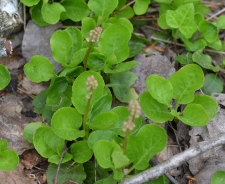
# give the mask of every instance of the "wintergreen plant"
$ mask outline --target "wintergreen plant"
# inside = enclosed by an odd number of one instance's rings
[[[94,175],[87,175],[91,172],[103,170],[108,178],[106,180],[105,175],[97,175],[97,180],[103,181],[111,179],[114,184],[128,175],[132,174],[134,170],[144,170],[149,166],[148,162],[152,156],[163,150],[167,141],[167,136],[165,130],[161,127],[154,124],[146,125],[142,125],[142,117],[140,117],[140,107],[137,101],[131,100],[129,107],[119,106],[111,109],[112,99],[111,93],[104,83],[102,76],[93,71],[85,71],[78,76],[75,80],[72,87],[72,102],[74,107],[64,107],[60,108],[53,114],[50,126],[37,122],[31,123],[26,126],[24,130],[24,138],[34,144],[36,150],[51,163],[48,169],[47,174],[48,182],[51,183],[56,169],[55,164],[59,164],[64,149],[68,146],[68,152],[63,155],[62,164],[60,168],[60,176],[59,183],[67,182],[70,176],[66,176],[62,175],[66,168],[74,161],[75,163],[68,172],[73,172],[73,180],[79,183],[94,181]],[[98,166],[94,167],[95,160],[91,159],[94,155]],[[65,142],[72,141],[69,147]],[[110,177],[110,170],[114,173]]]

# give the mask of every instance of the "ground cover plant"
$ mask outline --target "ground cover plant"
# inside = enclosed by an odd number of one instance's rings
[[[215,82],[217,87],[214,92],[222,92],[221,80],[214,74],[222,69],[213,65],[210,56],[203,54],[203,50],[206,46],[219,51],[224,50],[224,43],[218,39],[218,33],[220,29],[224,29],[224,20],[223,16],[214,23],[205,20],[204,16],[209,9],[195,0],[191,1],[157,1],[160,5],[160,16],[157,24],[163,29],[169,29],[176,42],[180,39],[184,44],[190,57],[186,59],[187,54],[177,57],[177,61],[184,65],[181,69],[174,73],[168,80],[158,75],[150,75],[146,80],[146,89],[139,98],[132,86],[137,79],[136,75],[130,70],[138,64],[133,58],[149,41],[138,37],[133,34],[133,26],[129,19],[135,15],[145,14],[150,3],[148,0],[141,0],[133,1],[133,7],[127,5],[127,1],[109,0],[91,0],[87,2],[80,0],[75,1],[69,0],[63,0],[59,2],[49,2],[45,0],[21,0],[25,5],[30,7],[30,14],[34,22],[40,26],[44,26],[67,20],[80,23],[81,29],[71,26],[64,29],[55,31],[50,40],[50,44],[54,60],[62,65],[63,69],[55,73],[53,65],[50,60],[40,55],[35,55],[24,67],[24,72],[29,79],[35,83],[50,81],[49,87],[36,96],[33,102],[35,112],[41,114],[46,123],[40,122],[33,122],[27,125],[24,130],[24,138],[31,143],[42,157],[47,158],[50,163],[47,172],[47,183],[65,183],[71,180],[80,183],[117,183],[149,168],[150,159],[165,148],[167,141],[167,134],[160,124],[179,120],[190,126],[204,126],[217,114],[218,104],[212,97],[196,93],[201,87],[206,94],[211,94],[211,89],[207,89],[207,83]],[[9,159],[9,154],[13,155],[14,162],[7,170],[15,168],[18,163],[18,158],[12,150],[7,150],[7,143],[2,141],[0,154],[4,155],[3,159]],[[1,90],[10,82],[9,73],[4,66],[0,66],[1,74],[5,79],[0,85]],[[130,105],[112,107],[113,95],[120,101]],[[168,179],[163,175],[151,183],[169,183]],[[212,183],[224,177],[219,170],[212,178]],[[141,115],[141,111],[155,123],[147,124]],[[207,69],[215,73],[204,76],[203,70]],[[1,164],[0,169],[5,168],[8,162]],[[163,39],[169,35],[163,35]]]

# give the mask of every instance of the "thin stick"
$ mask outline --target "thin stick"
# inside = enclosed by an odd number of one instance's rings
[[[179,184],[179,182],[174,179],[169,173],[165,173],[165,176],[174,184]],[[158,165],[160,162],[154,157],[153,157],[150,162],[152,166]]]
[[[113,16],[121,11],[132,4],[135,3],[136,0],[134,0],[128,3],[118,10],[111,15],[112,16]]]
[[[165,42],[164,43],[174,44],[175,43],[168,40],[164,40],[159,38],[153,37],[150,38],[157,41]],[[225,55],[225,52],[219,51],[208,49],[204,49],[204,51],[208,51],[208,52],[221,54]],[[186,46],[183,44],[177,43],[176,45],[184,47]]]
[[[26,28],[26,7],[27,6],[23,5],[23,14],[24,28],[24,32]]]
[[[206,20],[210,20],[211,19],[224,12],[225,10],[225,8],[224,8],[215,14],[206,19]]]
[[[179,166],[183,163],[205,152],[214,148],[222,145],[225,144],[225,134],[223,134],[219,136],[209,140],[201,142],[192,146],[192,147],[186,150],[185,151],[174,156],[168,160],[157,165],[156,166],[146,170],[131,178],[123,180],[120,184],[140,184],[153,179],[157,178],[162,175]]]
[[[53,180],[55,181],[53,181],[54,183],[55,184],[59,183],[58,182],[58,176],[61,164],[65,154],[67,153],[68,149],[67,147],[62,153],[59,163],[57,169],[55,177]]]

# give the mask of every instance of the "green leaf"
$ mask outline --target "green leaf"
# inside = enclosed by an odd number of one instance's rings
[[[125,26],[118,24],[113,24],[103,31],[101,38],[99,42],[99,50],[105,54],[106,54],[107,58],[106,62],[109,64],[116,64],[121,62],[128,58],[129,54],[129,49],[128,42],[131,37],[131,33],[130,32]],[[119,32],[117,31],[120,30]]]
[[[88,38],[90,35],[90,31],[96,28],[96,22],[93,18],[87,17],[86,17],[82,19],[81,24],[82,24],[81,31],[84,38]]]
[[[44,21],[50,24],[56,24],[59,20],[60,19],[60,15],[62,12],[66,12],[65,11],[64,7],[59,3],[55,2],[51,4],[46,3],[42,5],[41,11],[42,15]]]
[[[47,126],[45,125],[41,122],[31,122],[33,123],[28,123],[30,124],[26,125],[23,131],[23,135],[24,139],[26,139],[28,142],[33,143],[33,138],[35,131],[39,128],[43,126]]]
[[[219,32],[217,27],[213,24],[210,22],[206,21],[202,21],[199,25],[198,28],[201,33],[201,37],[202,35],[206,41],[210,43],[216,41],[218,38],[218,32]]]
[[[112,95],[110,90],[108,89],[110,88],[104,87],[104,93],[101,98],[96,101],[93,105],[90,113],[91,115],[90,119],[89,120],[90,123],[93,123],[94,120],[97,115],[104,112],[110,111],[112,102]]]
[[[210,8],[203,4],[196,4],[195,7],[195,14],[200,14],[204,15],[208,13],[209,11],[210,13]]]
[[[92,132],[89,137],[88,140],[88,144],[91,149],[93,148],[94,144],[100,140],[107,140],[111,142],[112,141],[114,141],[118,143],[118,144],[122,142],[122,139],[119,138],[116,133],[110,130],[97,130],[93,132]]]
[[[111,157],[112,155],[112,160],[113,164],[115,167],[115,169],[119,169],[123,168],[129,164],[129,160],[126,155],[123,154],[123,149],[118,145],[116,145],[113,151]]]
[[[192,57],[192,53],[188,53],[190,52],[186,53],[185,53],[179,56],[176,56],[175,59],[177,61],[183,65],[192,64],[193,62]]]
[[[215,92],[216,93],[221,93],[223,90],[223,83],[222,81],[217,75],[213,74],[207,74],[205,77],[204,84],[202,88],[203,92],[208,95],[210,95]]]
[[[35,148],[41,156],[46,157],[44,158],[49,158],[52,156],[57,154],[57,155],[61,156],[61,154],[64,148],[65,142],[64,140],[60,138],[54,133],[50,127],[45,126],[39,128],[35,131],[33,140]]]
[[[3,139],[1,140],[0,141],[0,153],[6,150],[7,150],[8,146],[8,144],[7,140]]]
[[[211,184],[224,184],[225,182],[225,171],[223,170],[219,170],[217,171],[213,174],[213,175],[211,179]]]
[[[82,163],[86,162],[92,157],[93,153],[93,152],[89,147],[87,141],[83,140],[85,141],[81,141],[74,143],[70,146],[70,150],[73,157],[73,160],[78,163]]]
[[[72,67],[79,65],[84,59],[86,55],[88,48],[84,48],[77,51],[78,52],[73,53],[71,57],[70,64],[67,66]]]
[[[216,21],[216,24],[218,29],[225,29],[225,15],[223,15],[219,17],[218,18]]]
[[[51,156],[48,160],[48,162],[56,164],[59,164],[60,162],[61,156],[57,155],[55,155]],[[65,163],[71,160],[73,157],[71,154],[67,153],[66,153],[63,158],[61,163]]]
[[[4,65],[0,64],[0,90],[4,89],[9,83],[10,81],[10,74],[6,67]]]
[[[218,108],[218,105],[214,98],[211,97],[206,95],[196,95],[192,103],[197,104],[203,105],[202,106],[210,118],[214,118],[216,116]]]
[[[91,71],[86,71],[79,75],[74,82],[72,88],[72,102],[74,106],[75,106],[79,113],[84,114],[87,104],[88,100],[85,96],[89,93],[88,92],[86,89],[86,82],[88,77],[93,76],[94,76],[95,80],[97,80],[98,84],[98,86],[93,92],[92,97],[90,103],[90,107],[103,95],[104,89],[104,81],[101,75],[95,72]]]
[[[157,75],[151,75],[147,77],[146,82],[146,86],[148,90],[148,91],[154,99],[163,104],[167,105],[168,107],[172,107],[171,102],[173,95],[173,87],[171,83],[169,81],[162,77]]]
[[[211,48],[216,50],[223,51],[223,44],[224,42],[219,39],[218,39],[214,42],[208,43],[207,46]]]
[[[193,42],[190,41],[184,37],[182,38],[181,38],[184,43],[187,50],[191,51],[195,52],[193,51],[203,50],[207,45],[206,41],[203,39],[199,39]]]
[[[130,136],[128,140],[126,153],[127,157],[135,164],[133,166],[135,169],[142,170],[146,169],[149,165],[149,160],[155,155],[163,150],[166,145],[167,141],[167,135],[165,130],[161,127],[157,125],[153,124],[149,124],[142,127],[139,131],[136,136]]]
[[[202,105],[192,103],[187,105],[181,115],[180,115],[176,117],[184,123],[191,126],[204,126],[208,123],[210,119],[208,115],[202,106]]]
[[[194,64],[190,64],[183,67],[178,71],[174,73],[171,75],[169,80],[170,82],[173,86],[174,92],[173,98],[177,100],[177,105],[180,104],[186,104],[191,102],[194,98],[194,92],[202,87],[204,79],[204,75],[202,70],[198,65]]]
[[[147,92],[143,92],[140,97],[140,105],[144,114],[150,119],[153,121],[160,123],[164,123],[166,121],[171,120],[169,121],[173,120],[173,116],[169,113],[168,108],[168,106],[160,103],[151,96],[149,92],[145,91]]]
[[[50,80],[53,77],[54,73],[54,67],[50,60],[45,57],[38,55],[36,55],[32,57],[29,63],[25,64],[24,69],[24,71],[26,75],[32,82],[36,82],[37,83]]]
[[[68,35],[70,35],[72,39],[72,44],[73,42],[72,47],[70,53],[71,56],[72,54],[80,49],[81,49],[82,45],[83,38],[82,35],[81,31],[78,29],[73,27],[69,27],[64,30],[68,33],[70,34]]]
[[[104,67],[106,58],[105,55],[104,55],[101,53],[96,52],[92,52],[89,56],[88,58],[87,65],[90,70],[97,71],[101,71]]]
[[[99,180],[96,182],[94,183],[97,184],[116,184],[119,182],[113,178],[111,177],[113,176]]]
[[[118,0],[103,0],[105,1],[99,0],[89,0],[88,2],[88,6],[90,9],[91,10],[96,14],[94,15],[100,16],[105,19],[109,17],[109,16],[116,8],[118,4]]]
[[[104,112],[102,113],[97,115],[95,118],[93,123],[88,123],[88,126],[93,130],[106,130],[113,126],[118,120],[118,115],[116,113],[112,112]]]
[[[171,27],[167,24],[166,17],[166,13],[162,14],[161,14],[157,21],[157,25],[158,24],[160,28],[164,29],[168,29]]]
[[[108,20],[103,23],[102,28],[105,29],[113,24],[120,24],[126,27],[130,32],[131,34],[133,31],[133,26],[131,22],[127,19],[126,18],[122,18],[110,17]]]
[[[48,23],[44,21],[42,16],[41,9],[43,3],[41,1],[35,6],[30,7],[30,13],[32,20],[33,21],[40,26],[47,26],[48,24]]]
[[[68,56],[73,45],[73,41],[70,35],[67,31],[58,30],[51,36],[50,43],[51,48],[52,52],[52,55],[55,60],[56,61],[64,66],[68,63]]]
[[[77,1],[71,0],[63,0],[62,5],[65,8],[67,16],[68,16],[68,18],[76,22],[80,21],[84,18],[88,16],[90,12],[87,5],[84,0],[75,0]]]
[[[113,91],[117,99],[123,102],[130,103],[128,102],[132,99],[137,99],[138,97],[138,96],[133,88],[130,88],[135,82],[137,79],[137,75],[129,71],[127,72],[126,72],[118,74],[111,74],[110,77],[110,84],[108,85],[112,86]]]
[[[193,61],[198,64],[203,68],[211,70],[215,72],[218,72],[219,70],[219,68],[212,65],[212,60],[210,56],[208,55],[203,54],[202,51],[203,50],[199,50],[195,52],[192,57]]]
[[[123,137],[125,137],[126,133],[122,130],[123,128],[123,126],[124,122],[128,120],[130,113],[127,107],[119,106],[118,106],[114,108],[113,107],[112,112],[115,112],[118,116],[119,117],[118,121],[109,129],[112,130],[117,134]],[[131,135],[137,132],[137,130],[141,127],[142,123],[142,117],[141,117],[134,119],[135,128],[130,132],[130,136]]]
[[[137,61],[133,61],[135,60],[127,62],[120,63],[114,66],[114,65],[107,64],[104,68],[104,72],[106,73],[110,73],[108,74],[113,73],[111,74],[126,72],[130,70],[136,66],[138,64]]]
[[[21,2],[25,5],[30,7],[34,5],[37,5],[40,0],[21,0]]]
[[[181,6],[174,11],[172,10],[168,10],[166,13],[166,21],[168,25],[172,28],[179,29],[179,30],[186,38],[190,38],[196,31],[197,30],[197,26],[194,21],[194,6],[192,3],[188,3]]]
[[[134,11],[136,15],[141,15],[145,13],[146,13],[147,10],[150,3],[150,0],[136,0],[133,7]]]
[[[83,137],[85,134],[86,133],[82,130],[81,132],[79,129],[82,124],[82,117],[80,113],[75,109],[71,107],[63,107],[56,111],[52,117],[51,126],[52,124],[52,129],[57,135],[63,139],[67,140],[71,140],[71,141],[76,139],[79,137]]]
[[[129,6],[127,7],[121,11],[115,14],[114,17],[119,18],[125,18],[129,19],[133,17],[135,15],[133,9]]]
[[[162,4],[165,4],[163,3],[168,4],[169,4],[174,0],[155,0],[155,2]]]
[[[19,158],[17,154],[14,150],[6,150],[1,152],[0,153],[0,170],[3,171],[8,171],[13,170],[18,166],[19,162]]]
[[[84,168],[82,164],[79,164],[75,163],[75,164],[71,161],[69,162],[67,162],[61,165],[60,164],[60,168],[58,176],[59,176],[58,179],[57,183],[60,184],[64,184],[64,183],[69,181],[70,180],[75,181],[78,183],[83,183],[86,177],[86,172],[85,174]],[[58,165],[54,164],[50,164],[48,167],[46,174],[47,178],[47,183],[49,184],[53,184],[53,182],[55,178],[55,173],[56,175]]]

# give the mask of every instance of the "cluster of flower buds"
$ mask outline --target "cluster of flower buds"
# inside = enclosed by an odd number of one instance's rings
[[[88,92],[88,94],[86,96],[87,99],[91,99],[90,98],[94,90],[98,87],[98,83],[96,79],[95,79],[93,75],[89,77],[88,76],[86,83],[86,89]]]
[[[135,119],[140,117],[141,113],[141,108],[137,100],[131,100],[129,104],[129,105],[128,109],[130,114],[128,118],[128,121],[124,122],[123,126],[124,124],[123,130],[124,132],[133,130],[135,126],[134,121],[133,123],[134,119]]]
[[[102,28],[100,27],[96,27],[96,28],[90,31],[90,38],[86,38],[87,42],[98,42],[99,41],[102,30]]]

